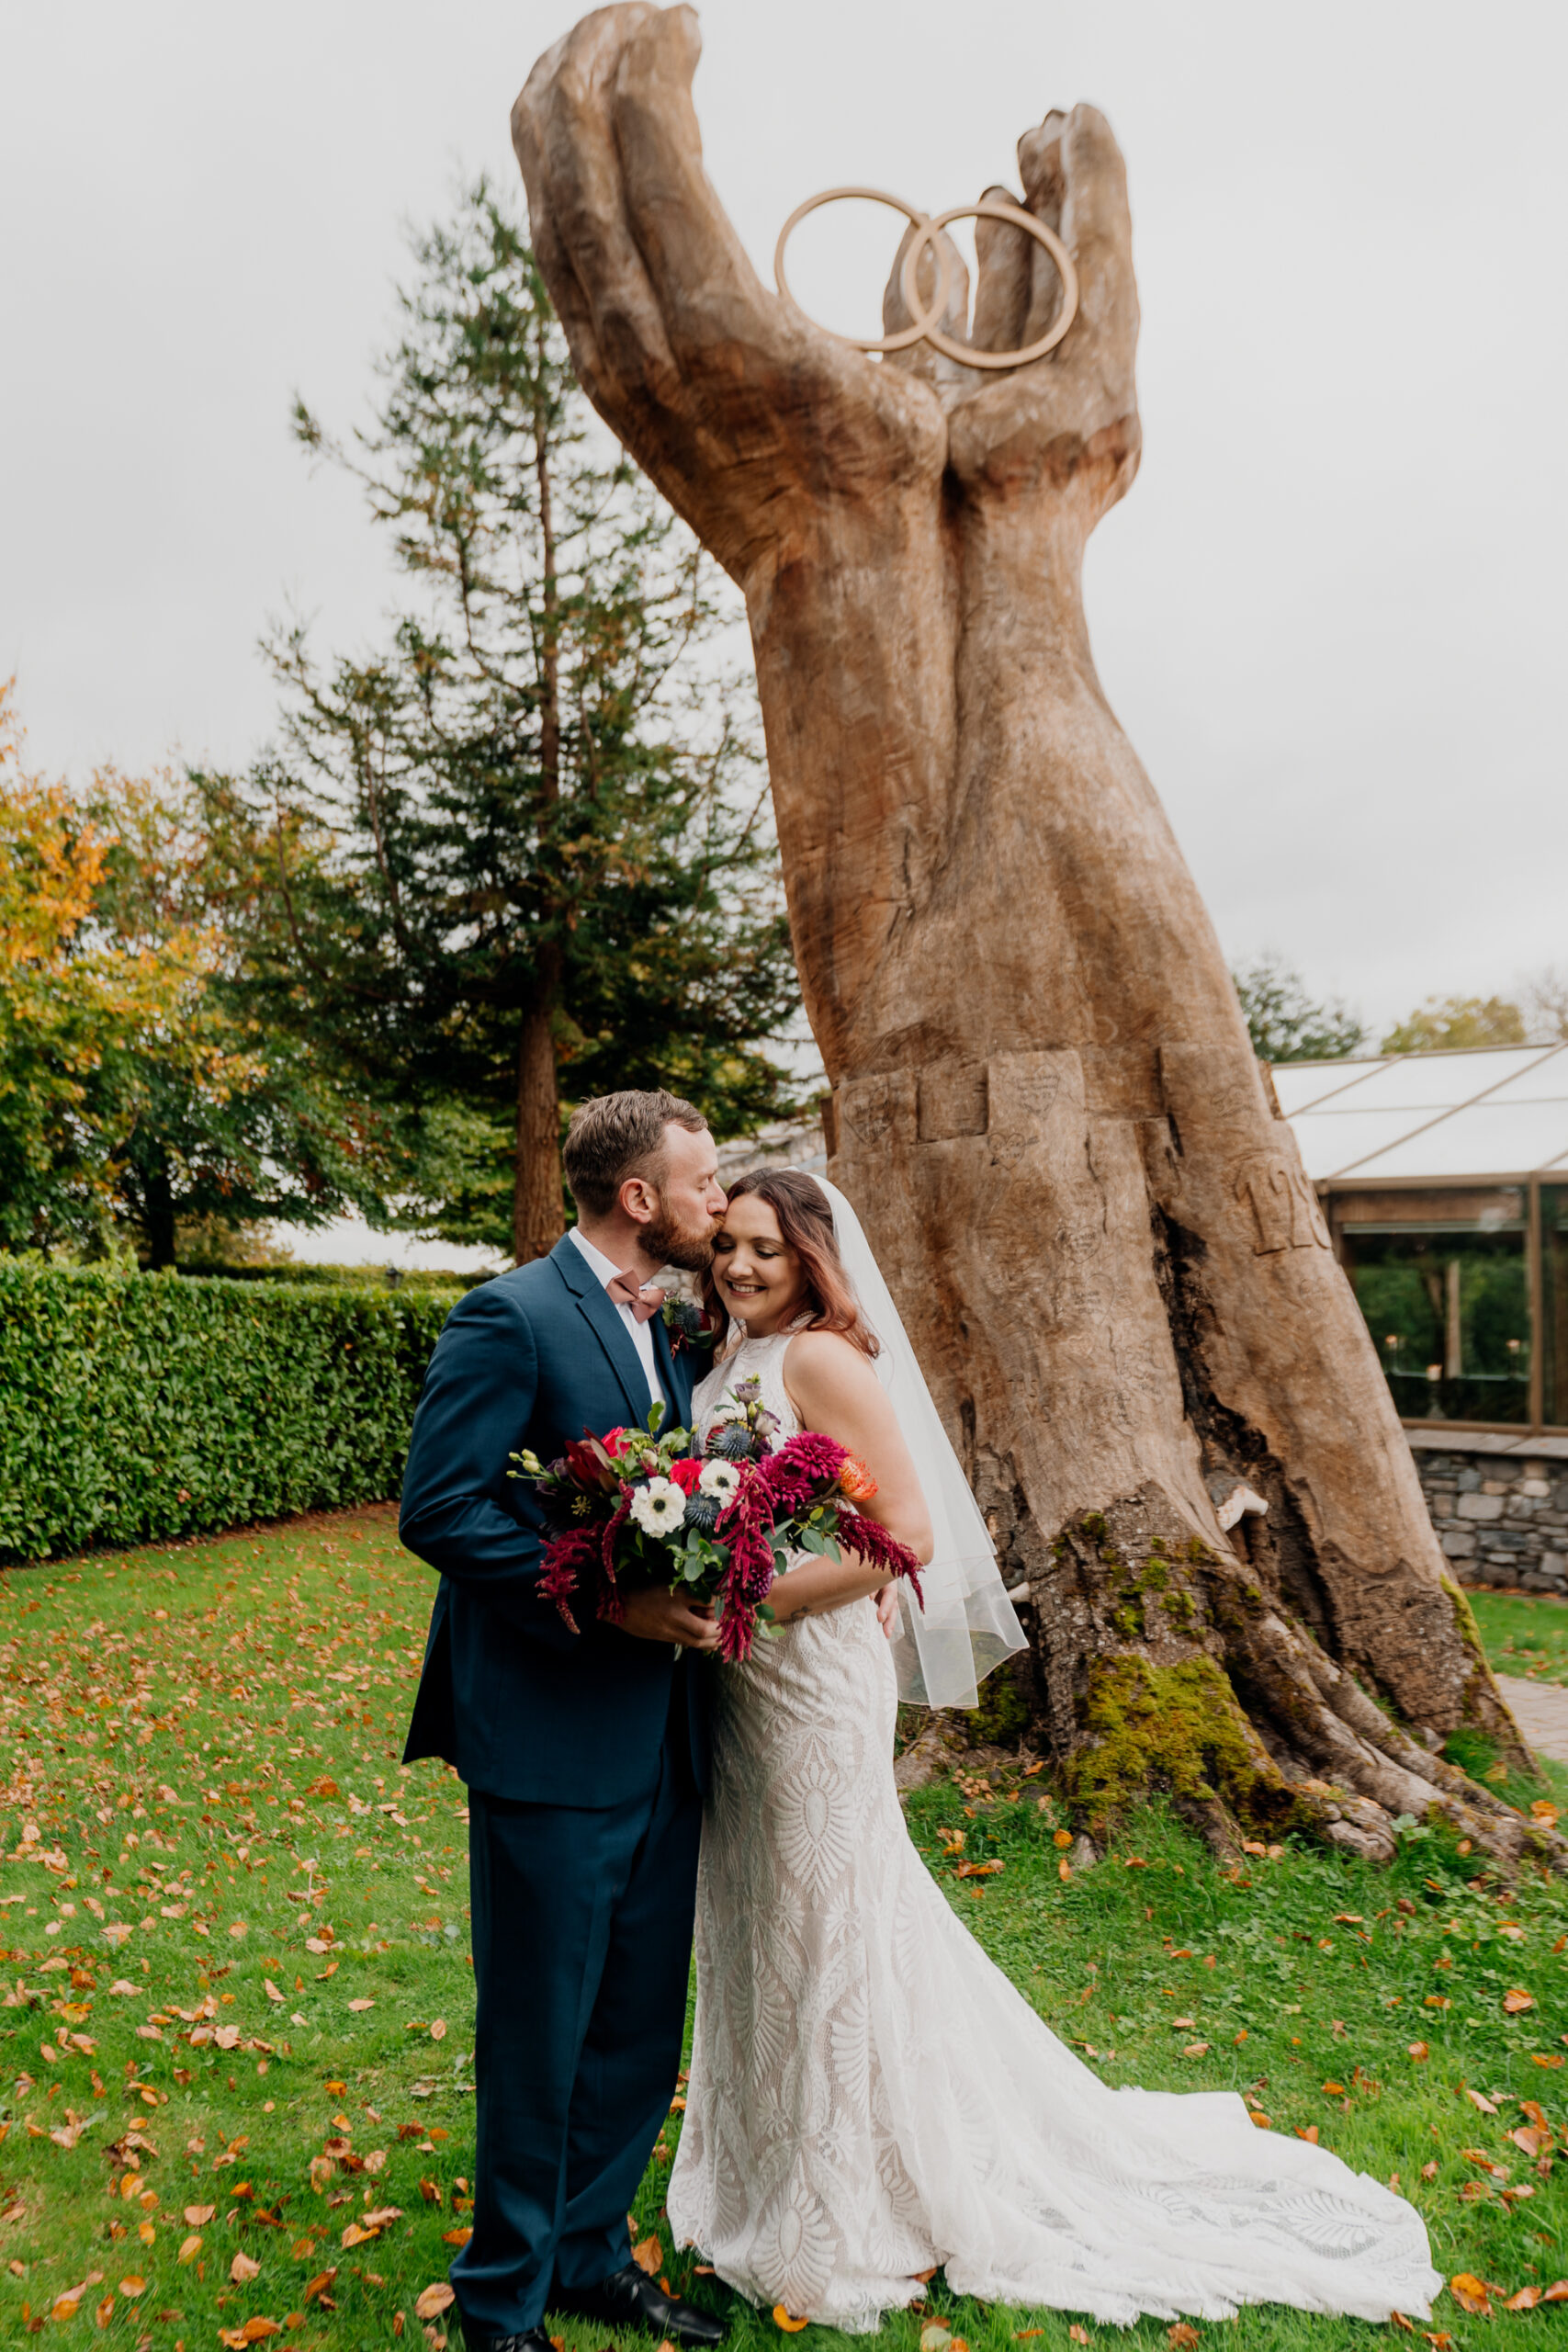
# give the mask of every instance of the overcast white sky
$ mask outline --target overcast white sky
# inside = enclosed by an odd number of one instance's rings
[[[1143,311],[1143,475],[1091,546],[1088,606],[1103,682],[1165,799],[1233,958],[1270,944],[1381,1023],[1431,990],[1491,990],[1568,953],[1568,763],[1563,748],[1566,302],[1568,11],[1556,0],[991,0],[966,10],[927,0],[708,0],[697,96],[710,172],[765,277],[778,225],[801,197],[844,180],[884,186],[934,209],[1012,177],[1015,137],[1050,106],[1089,97],[1107,110],[1128,158]],[[81,774],[95,761],[246,760],[270,733],[274,702],[254,640],[290,599],[315,615],[323,645],[363,642],[391,594],[381,550],[347,484],[309,469],[287,431],[294,389],[337,427],[361,414],[407,223],[439,212],[460,173],[513,174],[507,110],[536,56],[571,21],[572,1],[275,0],[263,11],[184,0],[87,0],[45,8],[0,9],[0,677],[14,667],[35,765]],[[802,248],[797,287],[838,324],[874,332],[886,256],[859,233]]]

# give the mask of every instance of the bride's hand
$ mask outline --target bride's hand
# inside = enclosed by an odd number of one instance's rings
[[[889,1640],[894,1639],[897,1629],[899,1613],[897,1583],[889,1583],[881,1588],[874,1597],[877,1617],[883,1631]]]

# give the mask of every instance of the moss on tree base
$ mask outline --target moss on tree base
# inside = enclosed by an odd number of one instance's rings
[[[1134,1653],[1093,1661],[1083,1712],[1084,1746],[1062,1771],[1063,1791],[1092,1837],[1102,1842],[1114,1821],[1154,1792],[1167,1792],[1179,1811],[1201,1823],[1214,1843],[1222,1821],[1258,1836],[1311,1826],[1310,1815],[1263,1747],[1220,1664],[1203,1654],[1164,1667]]]

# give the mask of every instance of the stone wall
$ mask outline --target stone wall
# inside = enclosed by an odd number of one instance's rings
[[[1568,1462],[1562,1439],[1535,1440],[1540,1452],[1531,1452],[1529,1440],[1502,1441],[1507,1451],[1479,1450],[1476,1439],[1447,1438],[1421,1431],[1411,1436],[1416,1466],[1441,1544],[1460,1582],[1568,1595]]]

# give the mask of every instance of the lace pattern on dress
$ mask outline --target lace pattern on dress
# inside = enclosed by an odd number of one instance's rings
[[[987,2301],[1086,2312],[1105,2322],[1229,2316],[1241,2302],[1272,2301],[1376,2320],[1424,2312],[1441,2282],[1415,2209],[1325,2149],[1256,2130],[1237,2096],[1111,2090],[1053,2034],[957,1918],[908,1838],[892,1775],[895,1672],[872,1602],[863,1600],[761,1641],[747,1665],[717,1669],[714,1771],[698,1879],[696,2018],[687,2104],[667,2206],[677,2243],[695,2243],[732,2288],[851,2333],[869,2333],[923,2291],[916,2274],[942,2263],[953,2289]],[[745,1342],[699,1385],[694,1406],[704,1433],[735,1380],[755,1375],[786,1437],[799,1427],[783,1384],[783,1335]]]

